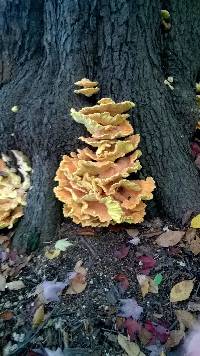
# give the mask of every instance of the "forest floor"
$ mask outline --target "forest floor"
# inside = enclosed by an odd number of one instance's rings
[[[172,237],[171,247],[162,247],[156,241],[160,235],[177,229],[157,218],[128,230],[123,227],[116,227],[104,229],[82,229],[69,222],[62,225],[59,238],[69,240],[73,245],[69,246],[56,257],[45,252],[54,248],[55,243],[45,243],[39,252],[34,253],[30,256],[19,256],[13,252],[9,251],[9,241],[1,236],[1,269],[0,288],[1,292],[0,309],[0,354],[4,356],[19,355],[29,356],[44,355],[52,356],[71,355],[81,356],[88,355],[105,356],[130,355],[134,356],[150,355],[155,356],[166,355],[181,356],[180,345],[185,333],[193,323],[200,309],[200,284],[199,257],[192,252],[185,237]],[[70,286],[75,280],[74,288],[75,294],[68,294],[69,286],[63,287],[57,301],[48,301],[41,297],[41,283],[47,281],[64,282],[67,278]],[[180,287],[176,299],[184,301],[176,302],[170,301],[170,292],[173,286],[182,281],[189,281],[193,286],[184,285],[182,292],[185,296],[179,295]],[[142,296],[138,275],[146,276],[147,284],[142,286],[145,297]],[[55,290],[48,289],[49,285],[43,285],[50,299],[54,299]],[[80,267],[78,273],[70,274],[79,260],[84,268]],[[166,341],[171,345],[172,349],[165,349]],[[179,352],[172,348],[178,344]],[[182,310],[182,314],[177,316],[177,310]],[[136,348],[136,344],[141,348],[141,354]]]

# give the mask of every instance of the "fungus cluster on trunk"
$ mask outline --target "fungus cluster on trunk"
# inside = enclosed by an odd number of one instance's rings
[[[31,168],[28,162],[26,157],[20,152],[16,150],[12,150],[10,153],[12,157],[7,156],[9,155],[2,154],[2,159],[0,159],[0,229],[7,228],[12,228],[14,223],[23,215],[24,206],[26,205],[26,200],[27,192],[30,186],[30,176]],[[15,161],[15,168],[14,166],[12,158],[16,160]]]
[[[91,146],[70,153],[69,155],[64,155],[56,174],[55,180],[58,182],[58,186],[54,188],[55,195],[64,205],[63,212],[65,217],[70,217],[74,222],[83,226],[107,226],[110,224],[125,223],[138,223],[142,222],[144,218],[146,205],[143,201],[152,199],[152,192],[156,186],[152,177],[148,177],[144,180],[135,179],[133,180],[128,179],[131,173],[135,173],[142,168],[138,158],[141,156],[141,151],[137,148],[140,141],[140,134],[134,134],[132,125],[127,120],[129,116],[128,111],[136,105],[133,102],[127,101],[116,103],[110,98],[103,98],[96,103],[98,104],[90,107],[85,107],[80,110],[71,109],[71,116],[75,121],[84,125],[91,135],[91,137],[80,137],[80,140]]]

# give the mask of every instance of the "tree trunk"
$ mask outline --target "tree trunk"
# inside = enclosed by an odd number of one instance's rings
[[[199,115],[199,111],[195,103],[195,82],[199,78],[200,30],[199,22],[200,4],[197,0],[179,0],[163,2],[162,7],[157,0],[61,0],[2,0],[0,12],[0,150],[20,149],[31,158],[33,170],[32,187],[28,195],[28,204],[23,218],[17,228],[14,241],[15,246],[32,249],[39,238],[45,241],[53,238],[61,217],[61,207],[52,194],[53,179],[62,154],[70,152],[79,146],[78,137],[83,134],[83,127],[73,122],[69,115],[69,108],[92,104],[95,100],[81,98],[73,94],[73,83],[83,77],[98,80],[101,88],[100,97],[111,97],[117,101],[124,100],[133,100],[137,105],[132,117],[136,131],[141,134],[142,162],[144,175],[151,175],[155,178],[157,186],[156,197],[160,211],[176,222],[180,222],[184,213],[189,210],[196,212],[200,211],[200,181],[199,174],[192,160],[189,143]],[[161,8],[167,8],[171,15],[171,29],[167,33],[162,29],[160,13]],[[174,91],[165,85],[164,80],[169,76],[173,77]],[[12,105],[18,105],[20,109],[16,114],[11,112]]]

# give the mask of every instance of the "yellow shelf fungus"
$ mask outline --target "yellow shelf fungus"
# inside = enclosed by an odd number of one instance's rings
[[[71,116],[77,122],[83,124],[93,137],[80,137],[80,140],[92,147],[83,148],[64,156],[56,173],[55,179],[58,183],[58,186],[54,188],[55,195],[64,205],[63,212],[65,217],[70,217],[74,222],[83,226],[106,226],[123,222],[132,223],[139,223],[144,220],[146,204],[142,201],[153,199],[152,191],[155,189],[155,183],[152,177],[147,177],[146,180],[128,180],[129,175],[136,172],[141,169],[141,165],[138,159],[141,155],[141,151],[137,149],[140,141],[140,135],[133,133],[133,129],[131,125],[127,120],[129,116],[127,112],[136,105],[132,102],[128,101],[116,103],[109,98],[102,98],[95,106],[82,108],[79,112],[71,108]]]
[[[82,94],[86,96],[86,97],[90,97],[95,94],[99,92],[99,88],[97,87],[98,83],[98,82],[95,81],[93,82],[86,78],[84,78],[79,81],[75,83],[75,85],[83,87],[84,88],[74,90],[74,93],[78,94]]]
[[[19,151],[13,149],[12,153],[16,160],[17,164],[17,169],[10,167],[11,161],[9,157],[3,154],[2,155],[2,159],[0,159],[0,229],[7,228],[12,228],[14,223],[23,215],[23,208],[26,204],[26,193],[30,186],[30,176],[31,168],[28,163],[27,158]]]

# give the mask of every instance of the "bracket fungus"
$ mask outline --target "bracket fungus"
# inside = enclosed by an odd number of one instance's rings
[[[58,186],[54,188],[54,193],[59,200],[64,203],[63,213],[65,217],[70,217],[75,223],[80,224],[84,227],[89,226],[107,226],[110,224],[125,223],[138,223],[142,222],[144,218],[146,205],[143,201],[152,199],[152,192],[155,188],[155,183],[152,177],[147,177],[146,180],[129,180],[130,173],[135,173],[142,168],[139,159],[141,152],[138,148],[140,140],[140,134],[133,134],[133,128],[127,120],[129,116],[127,112],[136,105],[132,102],[128,101],[116,103],[109,98],[102,98],[96,105],[89,107],[85,107],[78,111],[71,109],[71,116],[77,122],[83,124],[93,137],[80,137],[80,140],[91,146],[70,153],[70,155],[64,155],[56,174],[55,180],[58,182]]]
[[[27,191],[30,187],[30,176],[31,168],[25,155],[21,152],[16,150],[12,150],[9,156],[2,153],[2,159],[0,159],[0,229],[7,228],[12,228],[14,223],[23,215],[23,209],[26,204],[26,199]]]
[[[78,94],[82,94],[86,96],[86,97],[90,97],[95,94],[99,92],[99,88],[96,86],[98,86],[98,82],[94,81],[95,82],[88,80],[90,79],[84,78],[79,81],[75,83],[75,85],[83,87],[84,88],[74,90],[74,93]]]

